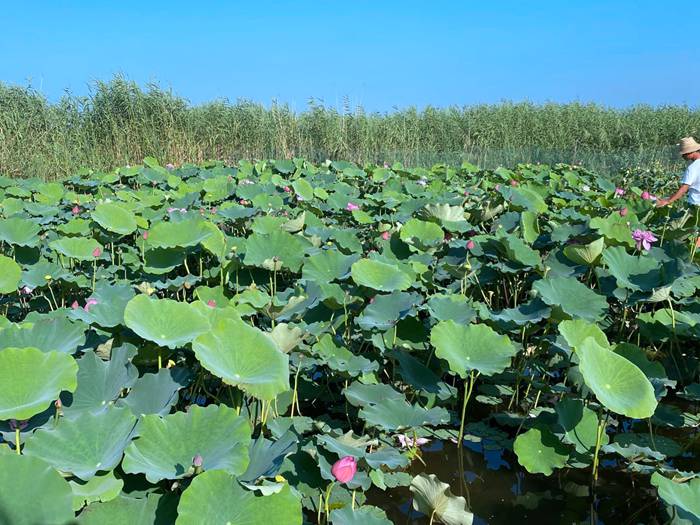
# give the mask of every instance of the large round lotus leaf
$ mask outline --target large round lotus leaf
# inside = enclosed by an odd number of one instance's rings
[[[210,329],[207,319],[189,304],[168,299],[152,299],[142,294],[131,299],[124,310],[124,324],[142,338],[173,349],[183,346]]]
[[[390,264],[370,259],[362,259],[352,264],[351,271],[353,280],[359,285],[365,286],[376,290],[388,292],[405,290],[411,286],[413,282],[413,277],[398,267]]]
[[[329,249],[313,255],[306,258],[302,270],[302,279],[307,280],[314,281],[318,283],[329,283],[337,279],[344,279],[349,275],[352,264],[358,260],[359,255],[355,254],[347,256],[336,250]]]
[[[595,447],[597,438],[598,426],[598,417],[594,411],[584,406],[582,400],[565,398],[555,405],[555,410],[557,414],[559,424],[564,430],[567,441],[575,446],[577,452],[582,453],[588,453]],[[603,432],[602,445],[608,444],[609,438],[607,434]]]
[[[605,250],[602,257],[609,271],[616,279],[618,286],[633,290],[649,291],[673,281],[673,275],[662,276],[661,267],[659,261],[650,256],[636,256],[628,254],[624,247],[612,247]],[[668,267],[662,267],[668,272]]]
[[[2,255],[0,255],[0,293],[7,294],[17,291],[18,286],[21,276],[21,267],[12,259]]]
[[[72,497],[71,486],[51,466],[37,458],[8,454],[0,456],[0,522],[9,525],[65,525],[73,520]]]
[[[122,205],[115,203],[105,203],[98,204],[92,214],[92,219],[107,231],[123,235],[127,235],[133,233],[137,227],[137,223],[132,211],[128,210]]]
[[[72,315],[90,324],[101,326],[99,327],[110,328],[124,323],[124,310],[129,301],[134,297],[135,293],[133,287],[128,285],[122,284],[112,285],[105,282],[97,284],[96,290],[88,299],[93,299],[97,304],[92,304],[87,312],[81,308],[71,311]]]
[[[434,517],[437,522],[447,525],[469,525],[473,523],[474,515],[466,509],[466,499],[452,495],[449,484],[441,482],[434,474],[427,475],[421,474],[413,478],[409,488],[413,498],[413,508],[427,516]]]
[[[0,351],[0,420],[14,419],[19,420],[26,420],[46,409],[49,405],[58,398],[61,391],[73,392],[76,388],[78,365],[70,355],[57,352],[43,352],[34,348],[7,348]]]
[[[177,403],[179,397],[178,392],[188,384],[191,375],[187,369],[181,368],[162,368],[156,374],[146,373],[138,379],[126,398],[119,400],[119,404],[127,405],[135,416],[150,414],[167,415],[170,411],[171,407]]]
[[[400,237],[402,241],[419,249],[424,251],[441,245],[444,239],[444,233],[441,227],[434,223],[423,221],[416,219],[411,219],[403,225],[400,231]]]
[[[384,511],[376,507],[369,505],[364,505],[355,509],[347,506],[341,509],[331,511],[331,525],[392,525],[392,521],[389,521]]]
[[[499,312],[493,312],[491,315],[492,319],[506,323],[513,323],[519,326],[528,325],[532,323],[536,323],[551,316],[551,308],[547,306],[544,302],[537,298],[525,303],[523,303],[514,308],[504,309]]]
[[[0,348],[13,347],[18,348],[33,347],[45,352],[56,351],[71,354],[75,353],[85,342],[85,332],[88,327],[80,322],[74,323],[63,317],[41,319],[28,326],[14,325],[5,329],[0,338]]]
[[[694,517],[700,520],[700,478],[694,478],[688,481],[681,483],[671,480],[656,472],[651,476],[651,484],[658,488],[659,496],[667,503],[675,506],[690,514]]]
[[[155,248],[165,248],[188,247],[197,245],[212,235],[211,231],[201,219],[194,218],[175,222],[161,222],[156,224],[149,232],[147,244]]]
[[[94,351],[88,350],[78,361],[77,388],[69,400],[63,400],[65,417],[71,418],[80,413],[87,411],[95,412],[106,410],[120,395],[123,389],[132,387],[138,376],[138,371],[131,361],[136,353],[136,348],[128,344],[111,349],[110,360],[104,361]]]
[[[241,321],[223,319],[214,325],[211,330],[199,336],[193,341],[192,348],[197,358],[205,368],[228,384],[236,386],[258,399],[271,400],[281,393],[290,389],[289,380],[289,357],[279,349],[273,339],[260,330]]]
[[[501,372],[510,365],[511,359],[517,351],[507,336],[498,334],[491,328],[485,324],[469,325],[461,325],[451,320],[447,321],[440,321],[431,331],[431,344],[435,347],[437,356],[448,361],[451,370],[465,379],[471,371],[476,371],[486,375],[492,375]]]
[[[519,462],[529,473],[540,473],[550,476],[554,468],[561,468],[565,466],[569,456],[569,450],[548,428],[533,428],[517,436],[513,445],[513,449],[517,456]]]
[[[65,256],[73,259],[86,261],[95,259],[94,253],[97,249],[102,250],[102,246],[95,239],[80,237],[65,237],[51,242],[49,245],[51,249]]]
[[[134,498],[121,495],[104,503],[92,503],[82,511],[78,519],[78,525],[105,525],[109,524],[148,525],[168,525],[174,523],[175,517],[174,501],[170,497],[153,494],[149,494],[143,498]]]
[[[381,402],[364,407],[359,413],[360,417],[366,420],[368,425],[381,428],[387,431],[393,431],[406,428],[415,428],[426,425],[435,426],[449,422],[449,414],[444,408],[438,407],[427,409],[417,405],[409,404],[404,398],[399,399],[385,399]]]
[[[538,280],[533,284],[533,288],[545,303],[553,307],[559,307],[566,314],[574,318],[581,318],[593,322],[597,321],[603,317],[607,311],[608,305],[606,298],[596,293],[585,285],[573,278],[557,277]]]
[[[433,295],[427,302],[427,306],[431,317],[440,321],[452,320],[459,324],[469,324],[476,316],[476,312],[471,306],[470,302],[464,295],[458,294],[450,295]]]
[[[73,510],[78,511],[86,505],[95,502],[106,502],[117,498],[123,487],[124,483],[121,479],[116,478],[113,472],[109,472],[103,475],[94,477],[87,482],[81,482],[78,480],[69,482],[73,493]]]
[[[144,473],[150,482],[155,483],[163,479],[176,479],[193,474],[192,461],[197,454],[203,457],[203,470],[224,470],[238,476],[245,471],[249,461],[248,450],[251,438],[251,429],[247,418],[236,414],[235,410],[222,405],[210,405],[204,408],[194,405],[186,412],[177,412],[167,416],[147,415],[141,419],[138,438],[132,442],[126,450],[122,466],[126,473]]]
[[[384,331],[396,325],[399,320],[416,313],[415,308],[422,300],[421,295],[414,293],[398,292],[394,292],[390,294],[382,294],[375,296],[374,301],[363,310],[361,315],[357,317],[357,322],[363,330],[369,330],[376,329]]]
[[[652,416],[657,406],[653,386],[642,371],[628,360],[608,349],[601,346],[592,338],[587,338],[576,351],[580,362],[579,367],[586,384],[606,408],[618,414],[633,418],[648,418]]]
[[[286,483],[280,492],[265,496],[256,495],[254,491],[245,490],[234,477],[224,471],[212,471],[203,473],[195,478],[182,495],[179,504],[176,525],[225,524],[266,525],[274,523],[289,525],[301,525],[302,521],[301,501]]]
[[[10,244],[21,246],[36,246],[39,242],[40,225],[31,220],[12,217],[11,218],[0,220],[0,240]]]
[[[124,450],[132,438],[137,420],[128,409],[113,408],[96,414],[84,412],[71,420],[63,420],[53,428],[39,429],[26,443],[23,452],[28,455],[37,457],[45,461],[61,472],[70,473],[85,481],[89,480],[99,471],[108,471],[114,468],[120,461]]]
[[[610,345],[604,332],[596,325],[581,319],[574,320],[567,320],[563,321],[559,324],[558,329],[570,347],[574,349],[578,348],[588,337],[592,337],[599,345],[610,349]]]
[[[277,230],[268,235],[252,234],[246,239],[246,250],[244,261],[246,265],[264,268],[270,271],[284,267],[297,272],[303,263],[305,244],[302,237],[281,230]]]
[[[523,266],[530,267],[537,267],[541,265],[542,261],[540,253],[529,246],[519,237],[512,234],[509,235],[501,234],[499,240],[508,260],[518,263]]]
[[[605,239],[602,237],[592,242],[584,245],[568,245],[563,250],[564,255],[573,262],[577,264],[589,266],[595,265],[602,252],[605,245]]]
[[[596,229],[600,234],[604,236],[606,240],[614,242],[616,244],[623,244],[632,247],[635,245],[631,235],[631,229],[635,228],[629,224],[636,222],[634,219],[630,221],[630,216],[624,217],[620,216],[619,213],[612,213],[606,217],[597,217],[590,219],[589,225],[591,229]]]

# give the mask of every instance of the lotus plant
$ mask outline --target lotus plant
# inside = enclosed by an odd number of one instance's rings
[[[639,229],[635,229],[631,236],[636,243],[636,248],[641,251],[643,249],[647,251],[651,249],[651,244],[658,240],[652,232]]]
[[[325,497],[325,510],[326,520],[328,520],[330,508],[330,498],[333,486],[337,482],[341,484],[347,484],[353,479],[357,471],[357,463],[355,458],[351,456],[345,456],[334,463],[331,468],[331,473],[335,479],[328,486]],[[353,497],[352,506],[354,509],[355,494],[353,490]],[[320,521],[320,504],[319,506],[319,523]]]

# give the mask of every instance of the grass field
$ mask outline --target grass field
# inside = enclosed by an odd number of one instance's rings
[[[459,164],[463,159],[487,168],[524,162],[577,163],[607,174],[626,168],[655,167],[671,172],[683,167],[673,147],[680,137],[700,134],[700,111],[682,106],[657,107],[639,106],[618,110],[591,104],[552,104],[508,103],[447,108],[401,109],[386,113],[370,113],[359,107],[331,108],[313,99],[304,112],[294,112],[286,105],[273,103],[268,107],[253,102],[220,100],[197,106],[155,84],[143,88],[118,76],[108,82],[96,82],[86,97],[68,95],[53,103],[31,88],[0,84],[0,173],[18,177],[61,178],[85,167],[104,170],[141,162],[147,155],[177,164],[215,159],[233,163],[242,158],[290,158],[295,156],[317,161],[338,157],[361,163],[401,162],[414,166],[443,162]]]

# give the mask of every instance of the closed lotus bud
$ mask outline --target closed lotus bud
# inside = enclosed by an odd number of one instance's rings
[[[628,213],[628,211],[627,207],[625,207],[619,210],[619,214],[621,217],[625,217]]]
[[[466,246],[468,250],[472,250],[475,248],[475,244],[473,240],[470,239],[467,243]]]
[[[355,458],[351,456],[346,456],[334,463],[331,469],[332,474],[339,483],[347,483],[353,479],[357,471],[357,464]]]

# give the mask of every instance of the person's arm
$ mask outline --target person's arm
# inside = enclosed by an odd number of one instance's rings
[[[670,204],[683,197],[689,188],[689,184],[681,184],[679,190],[672,196],[668,199],[661,199],[657,200],[657,206],[664,206]]]

